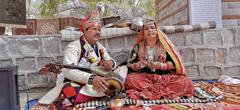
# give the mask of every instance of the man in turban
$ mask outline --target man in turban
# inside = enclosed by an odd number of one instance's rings
[[[94,12],[82,20],[79,27],[83,34],[78,40],[72,42],[65,48],[63,64],[77,65],[81,67],[85,67],[98,66],[106,70],[116,70],[113,72],[118,73],[125,80],[127,72],[127,67],[117,67],[116,63],[109,55],[106,50],[98,41],[100,39],[101,23],[98,17],[98,13]],[[57,99],[62,105],[67,106],[73,106],[77,104],[93,100],[99,97],[105,96],[104,92],[108,89],[108,83],[104,77],[87,72],[75,69],[69,69],[65,68],[62,70],[65,78],[65,82],[56,86],[52,91],[52,93],[48,93],[45,97],[47,98],[43,98],[39,102],[44,104],[48,104],[52,103],[52,101]]]

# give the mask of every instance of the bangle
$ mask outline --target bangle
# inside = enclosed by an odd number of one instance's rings
[[[163,70],[164,70],[165,66],[165,64],[161,62],[160,65],[160,69]]]
[[[91,75],[88,80],[88,84],[91,85],[93,84],[93,80],[96,75]]]

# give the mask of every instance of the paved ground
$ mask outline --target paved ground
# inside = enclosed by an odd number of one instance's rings
[[[30,100],[42,97],[42,96],[48,92],[51,88],[39,88],[37,89],[33,89],[29,90],[29,100]],[[25,110],[24,109],[27,105],[27,95],[26,91],[20,91],[20,102],[21,110]]]

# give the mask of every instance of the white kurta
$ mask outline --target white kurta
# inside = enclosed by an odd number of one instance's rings
[[[117,67],[116,63],[110,56],[107,52],[105,48],[98,42],[97,41],[96,45],[98,49],[98,53],[99,55],[96,55],[96,54],[92,46],[89,45],[83,37],[83,40],[85,43],[82,48],[81,46],[81,42],[78,40],[71,42],[65,49],[63,64],[70,64],[82,66],[94,66],[99,64],[100,60],[102,59],[105,60],[113,60],[114,64],[115,62],[115,66],[114,68],[116,73],[120,74],[123,78],[125,80],[127,73],[127,68],[126,66],[118,67],[119,68],[115,69]],[[87,83],[89,78],[92,74],[90,73],[75,69],[68,69],[64,68],[62,71],[61,75],[62,75],[66,78],[71,80],[82,84],[87,84],[81,88],[80,93],[84,94],[84,95],[96,97],[100,97],[104,96],[104,93],[97,91],[94,90],[92,85],[90,85]],[[60,82],[59,80],[57,86],[54,88],[47,94],[39,100],[39,103],[45,104],[49,104],[55,100],[58,96],[59,95],[64,84],[63,83],[59,83]],[[102,49],[104,54],[103,55],[101,59],[98,57],[100,54],[99,50],[100,50]],[[83,48],[85,49],[85,52],[82,57],[81,55],[82,49]],[[89,59],[94,59],[92,63],[88,62],[85,62]],[[78,62],[80,58],[82,59],[78,64]]]

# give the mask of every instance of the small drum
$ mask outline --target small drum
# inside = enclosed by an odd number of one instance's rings
[[[108,84],[108,88],[104,93],[109,96],[115,96],[117,95],[123,90],[124,86],[123,82],[124,82],[122,77],[118,74],[113,72],[109,72],[105,77],[107,82],[108,82],[109,86]]]
[[[108,84],[108,88],[104,93],[108,96],[114,96],[118,94],[123,90],[124,86],[124,79],[118,74],[112,71],[107,71],[103,69],[101,68],[103,67],[98,66],[95,66],[91,67],[92,72],[95,74],[105,77],[107,82],[108,82],[109,86]]]

